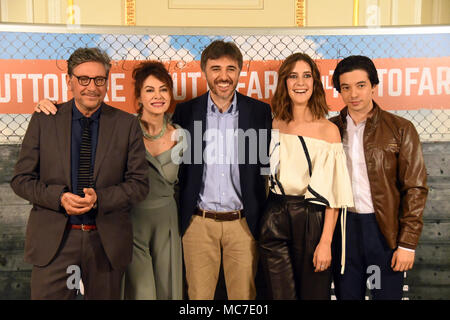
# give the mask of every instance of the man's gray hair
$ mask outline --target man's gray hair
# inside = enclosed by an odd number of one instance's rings
[[[68,71],[68,75],[71,76],[73,75],[73,69],[77,66],[83,63],[88,62],[98,62],[104,65],[106,72],[106,76],[108,76],[110,71],[111,65],[110,59],[106,52],[98,48],[77,48],[71,55],[67,61]]]

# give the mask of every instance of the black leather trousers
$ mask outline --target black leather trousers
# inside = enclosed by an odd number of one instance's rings
[[[269,298],[279,300],[290,300],[294,299],[307,300],[329,300],[331,288],[331,273],[330,269],[320,272],[314,272],[313,259],[314,252],[321,236],[323,228],[325,206],[307,203],[302,196],[286,196],[270,193],[262,220],[261,232],[259,240],[260,256],[266,279]]]

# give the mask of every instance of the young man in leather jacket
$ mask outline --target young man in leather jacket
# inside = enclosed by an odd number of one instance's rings
[[[346,105],[339,115],[329,119],[339,127],[347,158],[347,165],[351,176],[355,207],[349,208],[342,227],[336,233],[335,257],[341,257],[343,266],[335,266],[335,292],[338,299],[345,300],[364,300],[367,282],[373,299],[402,299],[404,272],[412,268],[415,257],[415,251],[423,226],[422,216],[425,206],[428,190],[426,183],[426,171],[418,133],[411,122],[381,109],[373,99],[379,82],[376,68],[371,60],[364,56],[349,56],[338,63],[333,75],[333,83]]]

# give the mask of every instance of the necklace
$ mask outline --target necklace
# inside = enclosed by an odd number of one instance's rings
[[[144,137],[149,140],[156,140],[162,137],[165,133],[167,126],[167,120],[165,116],[163,118],[163,125],[161,131],[156,135],[151,135],[147,133],[145,128],[143,124],[142,125],[141,117],[143,116],[139,115],[138,118]]]

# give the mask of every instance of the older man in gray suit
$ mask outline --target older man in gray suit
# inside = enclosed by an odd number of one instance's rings
[[[108,74],[111,66],[109,57],[98,48],[79,48],[68,59],[67,84],[73,95],[73,99],[58,106],[58,114],[54,117],[34,113],[27,129],[11,183],[14,192],[33,203],[27,226],[25,248],[25,261],[33,264],[31,280],[31,299],[70,299],[75,297],[76,292],[70,285],[71,272],[79,272],[85,287],[85,299],[120,299],[120,284],[122,275],[132,256],[132,231],[129,215],[131,205],[144,199],[149,190],[147,173],[148,167],[145,158],[145,150],[138,121],[135,117],[105,104],[103,100],[106,94]]]

